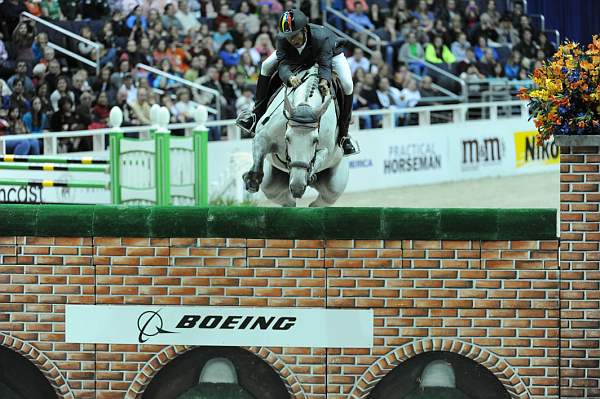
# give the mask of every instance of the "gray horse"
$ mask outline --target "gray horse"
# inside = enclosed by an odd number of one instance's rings
[[[296,199],[301,198],[308,186],[315,188],[320,195],[309,206],[314,207],[330,206],[339,198],[347,185],[349,169],[342,150],[337,144],[337,118],[334,104],[329,93],[324,99],[318,88],[318,69],[314,67],[301,74],[302,84],[295,89],[284,89],[279,92],[258,124],[253,143],[253,166],[243,177],[248,192],[258,192],[259,186],[268,199],[283,206],[292,207],[296,206]],[[263,176],[263,164],[266,157],[267,162]]]

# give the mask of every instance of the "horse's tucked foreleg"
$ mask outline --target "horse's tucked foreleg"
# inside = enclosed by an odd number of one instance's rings
[[[268,144],[267,140],[264,136],[259,134],[253,139],[253,164],[250,170],[242,175],[245,185],[245,187],[248,192],[255,193],[258,191],[264,175],[263,170],[263,163],[268,151]]]

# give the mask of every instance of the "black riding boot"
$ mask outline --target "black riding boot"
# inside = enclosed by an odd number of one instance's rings
[[[236,120],[236,124],[242,129],[247,132],[252,136],[254,136],[257,123],[267,110],[268,104],[268,98],[269,84],[271,77],[260,74],[258,79],[255,100],[255,106],[253,112],[246,111],[241,113]]]
[[[357,150],[348,134],[349,127],[351,120],[352,114],[353,94],[344,96],[343,108],[341,112],[339,123],[338,141],[343,149],[344,155],[349,155],[357,153]]]

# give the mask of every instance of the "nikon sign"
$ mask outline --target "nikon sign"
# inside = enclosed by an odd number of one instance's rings
[[[278,308],[147,306],[66,305],[66,342],[79,343],[150,344],[185,345],[312,347],[334,347],[371,348],[373,341],[373,310],[365,310]]]

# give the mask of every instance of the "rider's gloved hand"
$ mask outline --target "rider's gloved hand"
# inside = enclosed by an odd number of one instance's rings
[[[290,86],[294,88],[298,87],[301,83],[301,81],[299,77],[295,75],[292,75],[289,79],[288,81],[289,85]]]
[[[329,85],[327,80],[323,79],[321,79],[319,83],[319,90],[322,96],[325,97],[329,95]]]

